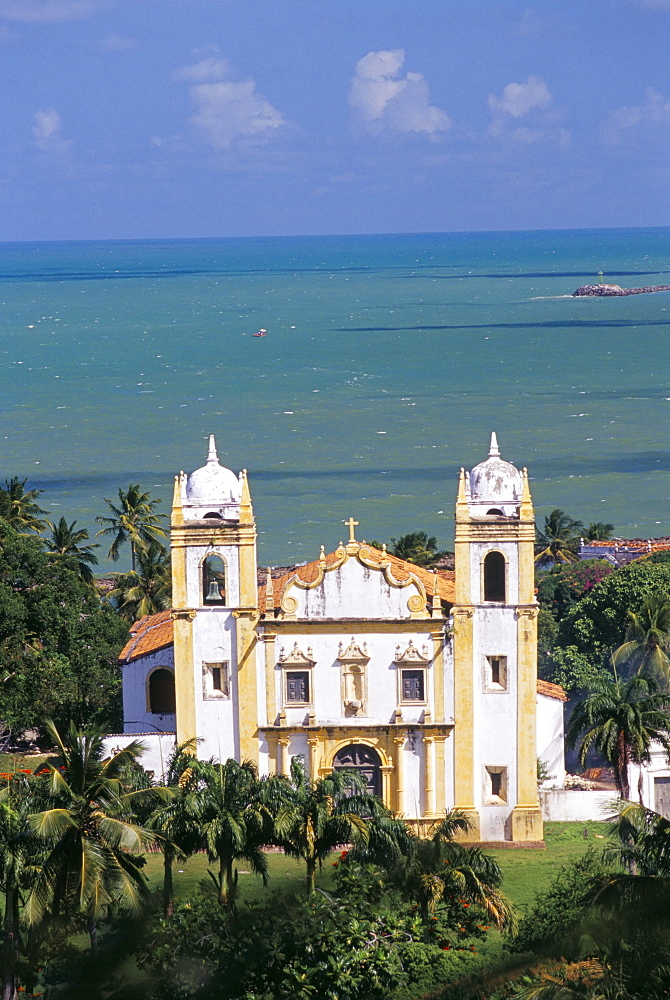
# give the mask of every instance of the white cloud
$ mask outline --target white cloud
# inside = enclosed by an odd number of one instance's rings
[[[83,18],[109,7],[111,0],[0,0],[0,18],[28,23],[49,22],[61,22]]]
[[[625,135],[633,129],[660,132],[668,131],[670,136],[670,101],[653,88],[649,88],[645,91],[647,100],[645,104],[639,105],[624,106],[611,112],[604,124],[602,130],[604,139],[608,142],[614,144],[620,144]]]
[[[209,48],[214,54],[205,56],[192,65],[182,67],[175,72],[174,78],[179,81],[190,83],[189,92],[196,114],[189,120],[208,144],[219,150],[228,150],[237,139],[263,140],[268,138],[286,123],[282,114],[262,95],[257,92],[255,82],[250,77],[243,81],[230,80],[231,71],[228,62],[218,54],[218,50]]]
[[[229,65],[226,60],[220,57],[211,56],[200,60],[194,64],[179,68],[173,75],[175,80],[194,83],[200,83],[212,81],[222,81],[229,75],[230,71]]]
[[[191,87],[191,96],[197,112],[191,120],[201,132],[208,143],[218,149],[228,149],[237,138],[264,138],[285,124],[283,116],[261,95],[255,92],[255,82],[250,79],[240,82],[204,83]]]
[[[489,95],[488,102],[491,119],[488,131],[493,138],[510,140],[527,146],[547,142],[566,149],[570,144],[570,134],[567,129],[558,125],[561,119],[561,115],[552,110],[553,97],[545,82],[537,76],[529,76],[525,83],[510,82],[504,88],[501,96]],[[517,121],[529,115],[529,124]]]
[[[35,145],[39,150],[47,152],[63,152],[69,148],[70,142],[62,138],[61,130],[62,124],[60,115],[56,109],[52,108],[44,111],[38,111],[33,116],[33,126],[32,131]]]
[[[490,111],[497,116],[507,115],[516,118],[522,117],[534,109],[546,110],[552,104],[552,95],[543,80],[535,76],[529,76],[525,84],[513,82],[506,85],[501,98],[497,98],[493,95],[489,95],[488,104]]]
[[[450,118],[439,108],[430,104],[430,95],[428,85],[422,74],[413,72],[401,73],[405,58],[404,49],[369,52],[356,63],[356,72],[352,79],[349,100],[367,131],[373,134],[378,134],[385,130],[398,133],[422,133],[436,139],[453,125]]]

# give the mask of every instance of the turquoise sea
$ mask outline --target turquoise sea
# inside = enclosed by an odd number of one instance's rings
[[[358,537],[382,539],[423,528],[450,544],[457,471],[485,458],[491,429],[497,431],[503,457],[528,467],[538,514],[557,506],[582,519],[612,521],[622,536],[670,534],[669,363],[670,293],[603,299],[572,299],[570,293],[603,271],[606,279],[627,286],[670,283],[670,228],[624,230],[509,232],[254,239],[0,244],[1,478],[17,475],[44,490],[42,505],[95,531],[94,519],[119,487],[138,480],[169,506],[173,475],[205,463],[207,434],[215,432],[222,463],[248,469],[259,530],[259,557],[266,565],[311,559],[344,536],[342,521],[352,515],[360,522]],[[251,336],[261,326],[269,331],[265,339]]]

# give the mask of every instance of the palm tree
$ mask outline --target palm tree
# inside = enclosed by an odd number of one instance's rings
[[[656,681],[650,676],[637,675],[623,680],[614,668],[614,676],[602,676],[594,679],[586,696],[573,710],[568,729],[568,742],[572,747],[580,738],[579,757],[583,767],[590,749],[595,748],[602,754],[613,769],[617,790],[623,799],[630,799],[628,765],[649,763],[653,744],[658,743],[670,755],[670,693],[660,692]]]
[[[136,568],[127,573],[112,574],[116,584],[107,596],[118,609],[121,615],[131,621],[137,621],[143,616],[168,609],[171,604],[171,573],[169,552],[157,541],[153,541],[146,545],[142,543],[138,544],[135,553]]]
[[[614,524],[602,522],[591,522],[586,529],[584,536],[585,541],[603,541],[611,539],[613,533],[615,528]]]
[[[665,595],[652,594],[645,597],[641,609],[637,612],[628,612],[630,623],[627,630],[624,643],[615,650],[613,658],[616,665],[626,664],[628,671],[634,670],[638,674],[649,674],[667,686],[670,676],[670,657],[667,651],[670,645],[670,602]]]
[[[48,522],[42,518],[47,512],[36,503],[37,497],[44,491],[37,489],[25,491],[26,479],[20,480],[15,476],[9,480],[5,480],[5,488],[0,487],[0,516],[16,530],[23,534],[34,533],[38,534],[46,529]]]
[[[388,550],[391,554],[399,558],[425,568],[430,568],[447,555],[446,551],[437,551],[437,541],[435,537],[429,537],[425,531],[418,531],[401,536],[397,539],[391,537],[391,544]]]
[[[173,792],[172,797],[155,809],[146,825],[157,834],[156,844],[163,854],[164,864],[163,891],[163,910],[166,917],[173,916],[174,900],[172,869],[174,862],[188,857],[204,846],[202,824],[194,793],[203,786],[203,779],[208,775],[207,766],[203,768],[195,756],[197,741],[193,739],[176,746],[168,761],[166,772],[166,784]]]
[[[217,890],[218,904],[233,909],[237,882],[236,860],[243,859],[248,862],[253,872],[262,876],[264,883],[267,879],[267,861],[260,845],[270,839],[269,821],[271,815],[262,801],[262,787],[255,764],[248,760],[241,763],[229,758],[225,763],[200,762],[201,785],[191,796],[190,808],[199,821],[209,861],[219,863],[217,872],[207,871]]]
[[[96,543],[88,545],[79,544],[89,538],[88,529],[81,529],[75,530],[76,520],[68,524],[65,517],[61,517],[56,526],[50,521],[46,522],[51,530],[51,537],[45,540],[46,547],[51,556],[58,558],[71,558],[76,562],[78,574],[85,582],[89,583],[93,582],[93,573],[89,566],[98,564],[97,557],[92,550],[100,546]]]
[[[71,724],[67,738],[62,737],[51,721],[44,725],[58,748],[60,766],[47,764],[51,807],[28,817],[35,835],[46,842],[48,855],[27,900],[26,911],[29,926],[39,923],[47,912],[58,916],[64,907],[86,914],[92,953],[97,949],[97,924],[111,907],[136,913],[147,891],[140,853],[154,835],[131,821],[133,799],[161,793],[158,789],[129,792],[120,777],[125,768],[137,761],[144,748],[140,741],[133,741],[104,763],[103,733],[95,728],[84,732]]]
[[[2,981],[2,1000],[16,1000],[16,975],[20,892],[27,887],[34,878],[37,868],[40,850],[29,824],[28,815],[35,802],[27,782],[14,781],[0,790],[0,886],[4,896]]]
[[[425,927],[441,905],[451,907],[453,899],[480,906],[498,929],[512,932],[516,927],[516,915],[512,906],[499,889],[503,875],[496,861],[478,848],[459,844],[454,839],[459,833],[468,831],[471,825],[467,816],[455,808],[439,823],[434,826],[431,839],[412,838],[410,849],[402,854],[389,868],[390,879],[405,895],[417,900]]]
[[[95,535],[113,538],[107,557],[113,561],[118,561],[121,544],[130,542],[132,571],[135,571],[135,558],[138,545],[142,543],[147,545],[167,535],[160,523],[167,515],[154,513],[154,508],[160,503],[160,499],[150,499],[150,493],[141,491],[139,483],[131,483],[126,491],[118,489],[119,506],[108,499],[104,498],[113,516],[96,516],[96,522],[104,526]]]
[[[584,527],[582,522],[571,518],[560,509],[555,507],[545,518],[544,530],[537,529],[537,553],[534,561],[541,563],[545,561],[559,562],[578,562],[577,550]]]
[[[306,864],[306,887],[308,895],[314,891],[317,866],[321,866],[325,858],[338,847],[348,843],[364,848],[370,842],[370,823],[373,818],[387,813],[378,799],[365,791],[365,780],[358,773],[343,769],[334,771],[326,777],[311,782],[307,774],[303,758],[299,755],[292,758],[289,778],[283,777],[275,780],[283,783],[285,800],[278,810],[275,819],[275,839],[287,855],[303,859]]]

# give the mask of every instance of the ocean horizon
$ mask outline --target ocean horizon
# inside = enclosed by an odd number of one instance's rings
[[[605,279],[628,287],[669,283],[670,228],[565,230],[206,239],[81,241],[0,244],[2,477],[26,477],[55,521],[62,515],[95,533],[95,515],[107,513],[104,500],[137,480],[169,509],[174,475],[205,463],[208,434],[215,433],[221,462],[236,470],[247,467],[259,534],[259,561],[271,565],[315,559],[321,544],[332,549],[344,535],[343,520],[355,516],[359,538],[386,540],[412,530],[426,529],[444,547],[451,546],[458,471],[486,458],[491,430],[497,432],[503,458],[528,468],[538,519],[556,506],[585,521],[611,521],[621,537],[669,535],[670,459],[667,429],[670,395],[666,358],[670,303],[669,292],[618,298],[572,298],[577,286]],[[267,337],[252,336],[262,326]]]

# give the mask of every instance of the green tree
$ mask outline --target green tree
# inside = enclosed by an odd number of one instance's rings
[[[125,492],[121,487],[118,491],[119,505],[106,498],[105,502],[111,511],[111,516],[96,516],[96,522],[104,527],[95,535],[113,539],[107,557],[113,561],[118,561],[121,546],[128,541],[131,549],[131,567],[134,572],[136,565],[136,551],[141,544],[148,545],[166,536],[166,531],[161,525],[161,521],[166,519],[166,515],[155,513],[155,507],[161,503],[160,499],[150,499],[150,494],[141,490],[139,483],[131,483]]]
[[[38,534],[46,529],[48,522],[42,517],[48,512],[37,504],[37,497],[44,491],[37,489],[25,490],[26,479],[20,480],[15,476],[9,480],[5,480],[5,488],[0,487],[0,517],[6,521],[11,527],[23,534],[32,533]]]
[[[163,854],[164,867],[163,878],[163,912],[166,917],[172,916],[174,909],[173,866],[176,860],[185,859],[204,847],[202,824],[202,814],[197,803],[196,794],[209,774],[208,766],[203,767],[195,756],[197,740],[190,740],[176,746],[167,764],[165,780],[173,795],[153,811],[147,823],[148,828],[156,833],[156,845]]]
[[[670,591],[670,564],[664,563],[658,564],[644,560],[633,562],[611,574],[595,584],[583,598],[570,609],[560,624],[559,645],[563,647],[574,646],[582,653],[592,659],[601,659],[606,666],[611,651],[623,643],[631,621],[629,612],[638,613],[647,598],[655,595],[666,599]]]
[[[48,853],[26,903],[27,920],[30,925],[38,924],[48,912],[57,917],[65,910],[86,914],[92,954],[97,950],[97,923],[112,910],[137,913],[147,893],[141,853],[154,834],[132,822],[132,799],[158,793],[154,788],[149,792],[128,791],[120,777],[126,767],[137,760],[144,747],[136,740],[104,763],[103,732],[93,729],[84,731],[71,725],[65,740],[52,723],[46,722],[46,728],[58,749],[58,763],[47,765],[51,807],[30,816],[30,822],[36,836],[47,844]]]
[[[147,545],[138,544],[135,551],[135,559],[137,568],[127,573],[113,574],[116,586],[107,594],[108,598],[127,621],[134,622],[144,616],[168,609],[171,605],[171,572],[170,555],[159,542],[155,541]]]
[[[642,605],[638,611],[628,611],[630,622],[624,643],[615,650],[614,659],[617,666],[624,665],[627,670],[633,670],[639,674],[646,673],[667,685],[670,675],[670,657],[667,652],[670,645],[670,601],[662,594],[649,594],[644,597]]]
[[[327,776],[312,782],[308,776],[303,758],[298,755],[292,758],[290,776],[277,779],[283,783],[285,801],[279,806],[275,821],[275,834],[277,842],[289,856],[300,858],[306,863],[306,887],[308,895],[314,891],[316,870],[333,850],[344,844],[365,847],[370,841],[370,820],[386,813],[378,799],[366,792],[364,778],[353,771],[335,770]]]
[[[82,581],[67,560],[53,559],[44,550],[39,540],[21,535],[0,519],[0,720],[5,729],[16,731],[38,726],[44,716],[53,715],[61,727],[71,721],[97,720],[116,729],[120,723],[120,675],[118,655],[127,637],[127,626],[108,603],[101,603],[94,589]]]
[[[628,800],[630,796],[628,770],[630,764],[650,763],[652,745],[658,742],[670,755],[670,693],[660,692],[654,678],[639,675],[626,679],[620,678],[614,666],[614,676],[601,676],[594,680],[586,696],[573,709],[567,733],[569,745],[574,746],[579,739],[579,757],[583,766],[591,749],[597,749],[612,767],[617,789],[622,798]]]
[[[200,787],[190,796],[190,809],[199,821],[205,846],[210,862],[218,862],[217,872],[208,872],[216,888],[219,905],[234,909],[237,880],[236,861],[243,859],[248,862],[253,872],[260,875],[265,882],[267,878],[267,861],[261,847],[270,836],[268,825],[270,814],[262,799],[262,787],[255,764],[248,760],[239,763],[229,758],[225,763],[201,762],[199,766]]]
[[[65,517],[61,517],[57,525],[47,522],[52,534],[45,541],[46,548],[53,558],[70,559],[76,567],[79,575],[85,582],[89,583],[93,582],[93,573],[90,565],[97,565],[98,560],[92,549],[98,548],[99,544],[80,545],[90,537],[86,529],[75,530],[76,520],[68,524]]]
[[[537,593],[540,606],[551,611],[557,621],[561,621],[578,602],[606,577],[615,571],[611,563],[603,559],[582,560],[577,563],[562,563],[554,565],[549,571],[539,573],[537,577],[538,588]]]
[[[2,984],[2,1000],[16,1000],[17,990],[17,953],[20,941],[19,928],[19,914],[21,891],[30,887],[36,876],[40,859],[40,848],[29,825],[28,816],[36,801],[27,781],[16,780],[0,790],[0,887],[4,895]]]
[[[450,553],[446,551],[438,551],[436,538],[428,536],[425,531],[418,531],[403,535],[396,539],[391,537],[391,545],[387,547],[391,555],[425,568],[430,568]]]
[[[448,924],[464,927],[462,933],[472,929],[466,927],[467,921],[463,914],[463,904],[479,906],[499,930],[513,931],[516,927],[516,915],[513,907],[500,890],[502,873],[496,861],[478,848],[460,844],[454,839],[457,835],[470,829],[470,823],[466,815],[459,810],[453,810],[435,827],[431,838],[413,838],[410,848],[390,864],[389,869],[391,883],[398,887],[406,898],[413,899],[419,904],[425,927],[440,912]]]
[[[614,524],[603,522],[591,522],[585,530],[584,537],[585,541],[603,541],[611,539],[613,533],[615,528]]]
[[[550,561],[554,563],[570,563],[578,561],[577,551],[584,528],[583,522],[570,518],[562,509],[554,508],[545,518],[544,529],[536,528],[537,540],[535,561],[539,563]]]

